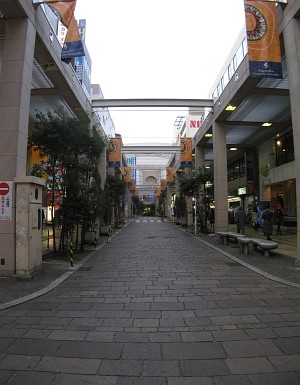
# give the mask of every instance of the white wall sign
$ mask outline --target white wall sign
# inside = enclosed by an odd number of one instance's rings
[[[0,220],[12,220],[12,192],[13,182],[11,181],[0,181]]]

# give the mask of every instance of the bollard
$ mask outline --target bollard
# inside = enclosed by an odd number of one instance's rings
[[[97,246],[96,233],[95,231],[94,243],[95,249]]]
[[[109,239],[111,234],[111,228],[109,225],[108,233],[107,234],[107,238],[105,242],[108,243],[109,243]]]
[[[70,262],[72,268],[73,266],[73,243],[71,239],[70,244]]]
[[[50,246],[50,238],[49,231],[48,229],[47,243],[47,247],[49,250]]]

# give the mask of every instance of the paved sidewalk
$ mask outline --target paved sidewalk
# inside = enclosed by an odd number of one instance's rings
[[[270,278],[277,278],[284,281],[289,284],[293,284],[300,285],[300,269],[295,268],[295,262],[297,247],[297,236],[295,231],[285,231],[282,236],[272,236],[273,240],[279,242],[279,246],[277,250],[272,253],[272,257],[268,258],[264,257],[260,252],[252,252],[249,256],[244,256],[240,253],[236,244],[232,243],[228,246],[222,246],[219,241],[218,237],[202,236],[201,240],[219,249],[233,257],[239,259],[241,263],[245,262]],[[52,246],[52,229],[48,226],[44,231],[44,235],[43,250],[44,254],[43,261],[43,274],[35,277],[32,281],[17,281],[13,278],[0,278],[0,310],[2,305],[9,306],[24,301],[43,294],[61,282],[74,272],[70,267],[70,263],[67,258],[62,259],[59,257],[54,258],[47,256],[48,250],[47,233],[50,232],[50,250]],[[250,227],[246,227],[246,235],[253,237],[258,237],[265,238],[260,229],[256,232]],[[152,222],[160,221],[159,217],[150,219],[141,217],[130,221],[135,223]],[[75,253],[74,257],[75,271],[84,261],[84,256],[79,257]],[[92,245],[86,247],[86,258],[94,254],[95,249]],[[96,250],[102,247],[107,237],[101,235],[98,241]],[[229,225],[229,231],[236,231],[236,225]],[[179,226],[173,225],[175,228]]]
[[[169,223],[151,220],[129,223],[60,285],[44,295],[13,307],[0,311],[0,385],[66,385],[239,385],[300,385],[300,289],[268,279],[241,265],[227,255],[225,251],[190,234]]]

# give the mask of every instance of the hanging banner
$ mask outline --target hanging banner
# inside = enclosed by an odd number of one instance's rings
[[[166,170],[167,181],[167,185],[170,186],[174,185],[175,180],[174,175],[174,168],[172,167],[167,167]]]
[[[84,48],[81,40],[76,20],[74,14],[76,6],[76,0],[65,0],[59,1],[47,0],[41,1],[37,0],[39,1],[34,1],[35,4],[39,4],[44,3],[48,4],[56,14],[61,21],[64,26],[68,28],[65,39],[63,45],[61,56],[61,60],[68,63],[75,57],[85,56]]]
[[[192,165],[192,138],[180,138],[180,155],[181,167],[191,167]]]
[[[131,168],[129,167],[124,167],[124,180],[126,183],[130,183],[131,181]]]
[[[74,14],[73,17],[70,23],[64,43],[61,55],[61,60],[67,63],[68,63],[72,60],[71,59],[76,57],[85,56],[84,48],[81,40],[76,20],[75,19]]]
[[[135,192],[135,184],[133,179],[132,181],[131,179],[129,188],[130,192]]]
[[[244,0],[246,23],[250,77],[269,78],[273,78],[282,79],[282,68],[277,16],[275,3],[260,1],[252,1]]]
[[[161,191],[166,191],[167,187],[167,183],[166,179],[161,179]]]
[[[72,19],[74,15],[76,4],[76,0],[60,1],[45,0],[43,1],[34,2],[35,4],[39,4],[44,3],[51,7],[53,11],[61,21],[68,29],[69,27]]]
[[[109,167],[120,167],[121,165],[121,151],[122,139],[120,138],[112,138],[109,140],[108,147],[108,163]]]
[[[280,3],[287,4],[288,2],[288,0],[262,0],[263,2],[267,2]],[[260,1],[258,0],[251,0],[254,1]]]
[[[55,0],[33,0],[33,4],[51,3],[56,3],[59,1]],[[63,3],[73,2],[75,0],[61,0],[58,2]]]

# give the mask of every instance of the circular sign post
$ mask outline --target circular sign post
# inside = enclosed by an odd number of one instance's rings
[[[0,195],[3,196],[7,195],[9,192],[10,188],[8,184],[9,183],[3,182],[1,182],[0,185]]]

